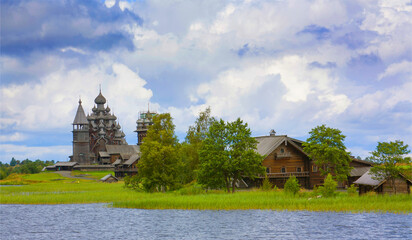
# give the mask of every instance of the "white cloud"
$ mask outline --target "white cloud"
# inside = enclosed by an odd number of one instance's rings
[[[283,134],[294,136],[304,136],[310,128],[323,123],[332,123],[337,127],[347,127],[357,138],[369,143],[376,140],[373,136],[403,135],[395,133],[402,124],[402,132],[411,133],[412,125],[404,123],[408,112],[402,108],[412,101],[410,95],[412,88],[408,78],[398,87],[393,81],[400,73],[410,76],[412,47],[410,41],[412,7],[405,1],[362,1],[354,3],[318,0],[312,1],[183,1],[171,1],[129,2],[120,1],[119,5],[123,12],[127,9],[136,13],[143,19],[143,26],[122,21],[121,30],[130,34],[135,49],[113,49],[101,52],[84,62],[84,66],[78,67],[82,61],[71,55],[89,54],[88,49],[69,47],[61,49],[63,55],[45,55],[35,52],[30,57],[32,61],[19,61],[7,55],[1,57],[1,72],[25,74],[36,81],[22,81],[0,86],[2,105],[0,127],[35,131],[59,128],[69,128],[77,106],[77,98],[81,94],[86,112],[91,109],[100,83],[110,107],[118,117],[129,139],[135,139],[132,133],[139,111],[145,109],[153,94],[146,86],[147,81],[154,90],[165,88],[171,92],[170,96],[186,97],[187,102],[182,101],[174,107],[169,98],[158,103],[151,103],[151,109],[172,113],[177,131],[184,132],[202,110],[211,105],[213,115],[229,120],[240,117],[247,122],[255,133],[265,134],[272,128]],[[375,74],[372,80],[352,74],[351,60],[363,54],[375,54],[383,62],[367,64],[376,66],[370,74]],[[102,35],[114,27],[107,23],[92,26],[88,19],[78,19],[70,25],[86,36]],[[385,116],[394,120],[393,126],[371,126]],[[328,37],[318,40],[317,28],[327,33]],[[311,24],[316,26],[314,32],[299,33]],[[115,1],[106,0],[106,7],[114,7]],[[52,32],[51,26],[45,24],[45,31]],[[368,146],[359,146],[359,151],[366,151]],[[162,99],[159,92],[154,92],[156,99]],[[173,81],[168,78],[168,73],[175,74]],[[239,49],[244,48],[245,52],[239,55]],[[393,108],[402,109],[394,113]],[[179,86],[176,90],[170,86]],[[385,81],[376,82],[378,78]]]
[[[128,124],[127,130],[132,131],[138,114],[138,110],[144,109],[152,96],[151,90],[145,88],[146,81],[142,79],[133,71],[124,65],[118,63],[104,62],[99,65],[92,65],[82,69],[67,70],[63,69],[51,73],[39,82],[30,83],[5,85],[1,86],[0,90],[2,102],[7,104],[2,104],[1,113],[1,124],[2,128],[13,127],[14,129],[35,131],[40,129],[45,130],[49,130],[57,128],[70,128],[77,106],[78,97],[81,96],[83,101],[83,107],[87,113],[93,106],[94,97],[98,95],[98,86],[102,83],[103,93],[106,97],[111,108],[121,120]]]
[[[190,107],[178,110],[174,108],[171,112],[176,112],[175,119],[179,130],[183,129],[180,124],[188,125],[192,123],[182,119],[189,119],[188,115],[194,118],[198,112],[207,106],[211,106],[212,114],[228,120],[233,120],[240,117],[253,126],[254,131],[266,133],[269,129],[280,124],[293,125],[301,120],[295,119],[285,123],[286,116],[291,117],[298,116],[302,119],[313,120],[319,117],[323,119],[334,118],[346,111],[352,102],[346,95],[339,93],[335,86],[339,80],[332,73],[330,69],[309,68],[309,59],[295,55],[291,55],[276,60],[254,61],[248,61],[243,67],[231,69],[221,73],[213,81],[199,85],[196,96],[192,96],[192,99],[201,100],[202,104],[194,104]],[[302,125],[298,128],[307,127]]]
[[[376,7],[365,8],[364,13],[364,19],[359,28],[363,30],[374,31],[379,34],[370,44],[366,49],[362,50],[362,52],[369,53],[378,53],[380,57],[386,61],[391,61],[396,60],[397,57],[402,56],[407,56],[412,54],[412,47],[410,35],[412,31],[412,25],[410,24],[412,21],[412,5],[410,5],[410,1],[404,0],[399,1],[379,1]],[[372,4],[376,4],[375,0]]]
[[[382,78],[388,77],[401,73],[412,73],[412,62],[408,61],[403,61],[398,63],[394,63],[388,66],[385,70],[385,72],[379,75],[379,80],[384,79]]]
[[[0,135],[0,142],[19,142],[24,140],[27,139],[27,136],[18,132],[14,132],[16,133],[4,135]]]
[[[39,159],[44,161],[44,160],[67,161],[69,155],[71,155],[72,150],[72,146],[70,145],[51,146],[39,147],[21,145],[5,144],[0,144],[0,152],[1,160],[4,162],[10,161],[14,157],[15,159],[22,160],[26,159],[35,160]]]
[[[106,7],[110,8],[114,6],[116,4],[116,0],[106,0],[105,3]]]

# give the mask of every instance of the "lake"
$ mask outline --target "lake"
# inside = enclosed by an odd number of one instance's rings
[[[412,214],[343,213],[325,212],[250,210],[225,211],[169,210],[149,210],[109,208],[104,204],[72,204],[68,205],[0,205],[0,239],[126,239],[284,239],[412,239]]]

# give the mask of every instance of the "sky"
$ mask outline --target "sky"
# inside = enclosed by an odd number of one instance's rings
[[[168,0],[136,1],[68,0],[38,1],[2,0],[1,4],[0,161],[9,162],[12,158],[66,161],[72,152],[72,123],[81,97],[86,114],[90,113],[101,84],[102,93],[119,121],[129,144],[136,144],[135,130],[139,111],[154,110],[160,113],[169,112],[173,117],[177,135],[182,142],[189,125],[193,124],[200,111],[210,106],[212,115],[231,122],[239,117],[248,123],[254,136],[268,135],[270,130],[304,141],[312,128],[323,124],[341,130],[346,137],[345,144],[353,156],[367,157],[376,147],[378,142],[401,140],[412,146],[412,1],[396,0],[389,1],[361,0],[336,1],[318,0],[302,1],[298,0],[278,1]]]

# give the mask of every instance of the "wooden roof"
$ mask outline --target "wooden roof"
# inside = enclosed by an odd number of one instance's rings
[[[100,181],[105,181],[109,179],[109,178],[113,178],[118,181],[118,179],[111,174],[109,174],[100,179]]]
[[[352,161],[355,162],[361,163],[365,165],[372,166],[374,165],[374,163],[369,161],[359,159],[352,157]]]
[[[368,172],[368,170],[372,167],[356,167],[352,169],[349,175],[350,176],[352,177],[361,176],[367,172]]]
[[[107,152],[99,151],[99,156],[102,157],[110,157],[110,156]]]
[[[129,166],[133,164],[134,162],[138,161],[139,158],[140,160],[140,156],[139,154],[135,154],[131,156],[128,160],[124,162],[124,165],[128,165]]]
[[[140,152],[140,147],[137,145],[106,145],[106,149],[108,154],[118,154],[128,156],[126,155],[130,156],[134,154],[136,154]]]
[[[53,166],[57,167],[68,166],[74,166],[78,164],[77,162],[58,162]]]
[[[383,177],[377,177],[377,179],[373,179],[373,175],[374,176],[369,170],[364,174],[363,174],[359,179],[354,182],[354,184],[362,185],[366,185],[373,186],[375,189],[388,180]],[[399,176],[407,181],[412,183],[412,181],[408,179],[404,176],[401,174]]]
[[[288,144],[288,143],[292,145],[305,155],[307,156],[307,155],[303,150],[300,145],[301,145],[302,141],[288,137],[287,135],[280,135],[276,136],[270,135],[272,136],[266,136],[256,137],[254,138],[258,141],[257,148],[257,152],[261,155],[266,156],[273,152],[273,151],[283,143]]]
[[[83,108],[81,104],[82,103],[80,99],[79,101],[79,105],[77,110],[76,115],[72,124],[75,125],[83,125],[88,124],[88,122]]]

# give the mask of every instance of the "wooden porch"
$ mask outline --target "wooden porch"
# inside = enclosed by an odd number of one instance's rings
[[[301,177],[309,177],[309,171],[304,171],[302,172],[294,172],[276,173],[267,173],[267,177],[270,178],[289,178],[290,176]],[[259,176],[259,178],[265,178],[265,176]]]

